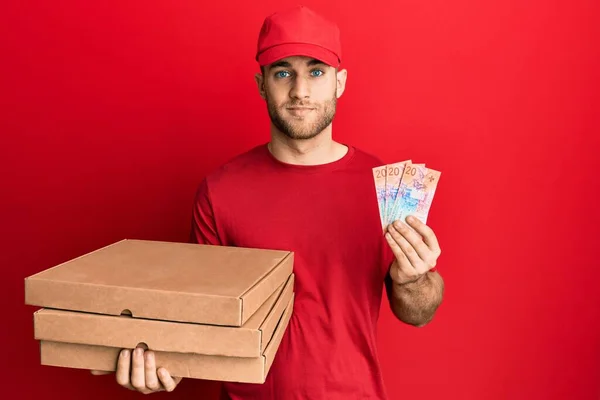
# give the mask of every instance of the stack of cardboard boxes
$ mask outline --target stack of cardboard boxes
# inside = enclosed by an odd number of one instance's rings
[[[172,376],[234,382],[264,383],[292,314],[294,299],[293,252],[286,251],[139,240],[123,240],[26,278],[25,283],[26,304],[44,307],[34,313],[35,339],[40,341],[41,365],[111,371],[115,371],[120,350],[124,348],[132,349],[139,346],[155,351],[157,366],[166,368]]]

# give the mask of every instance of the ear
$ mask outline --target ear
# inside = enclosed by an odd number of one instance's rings
[[[264,82],[264,76],[260,73],[258,73],[255,75],[255,79],[260,96],[265,100],[266,98]]]
[[[336,97],[339,98],[341,97],[345,90],[347,77],[347,70],[345,69],[341,69],[343,70],[338,71],[336,77]]]

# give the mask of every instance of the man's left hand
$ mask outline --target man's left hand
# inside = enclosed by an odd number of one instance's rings
[[[390,276],[394,282],[400,285],[418,281],[421,278],[430,270],[435,267],[441,252],[437,239],[432,229],[416,218],[410,216],[405,219],[415,231],[411,230],[406,224],[398,220],[388,226],[385,236],[388,243],[395,256],[395,260],[390,269]]]

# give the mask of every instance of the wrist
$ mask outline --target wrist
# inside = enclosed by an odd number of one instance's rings
[[[425,282],[427,273],[426,273],[419,276],[415,279],[403,281],[399,281],[392,279],[396,285],[402,288],[410,289],[415,288],[422,286]]]

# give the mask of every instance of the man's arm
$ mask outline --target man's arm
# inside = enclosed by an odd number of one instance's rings
[[[405,323],[419,327],[424,326],[432,320],[436,311],[440,305],[442,301],[444,289],[444,281],[439,273],[436,271],[424,274],[414,282],[401,284],[395,283],[388,273],[385,281],[387,294],[391,310],[398,319]]]
[[[207,178],[203,178],[196,191],[194,198],[192,213],[191,225],[189,241],[196,244],[223,245],[217,230],[216,222],[212,200]]]
[[[409,217],[406,220],[413,230],[399,220],[388,226],[385,237],[394,255],[394,259],[385,280],[386,290],[391,309],[396,317],[405,323],[420,327],[430,322],[442,301],[444,290],[444,283],[442,278],[435,268],[441,252],[437,239],[432,229],[417,219]]]

